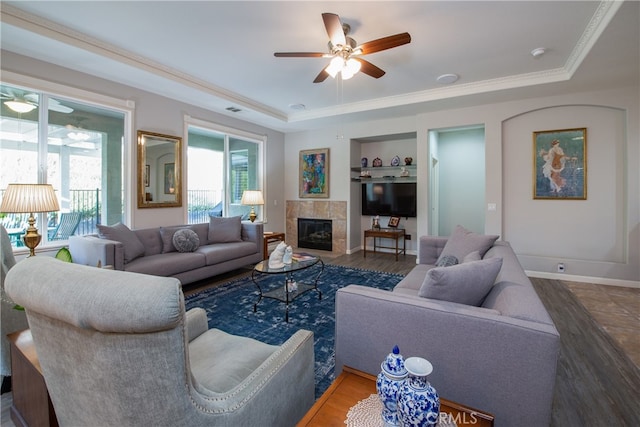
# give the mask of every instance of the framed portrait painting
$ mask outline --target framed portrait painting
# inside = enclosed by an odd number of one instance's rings
[[[587,128],[577,128],[572,129],[540,131],[533,132],[533,199],[572,200],[587,200]]]
[[[299,167],[299,198],[329,198],[329,148],[321,148],[323,149],[300,150]]]

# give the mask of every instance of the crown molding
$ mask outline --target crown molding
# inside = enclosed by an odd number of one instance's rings
[[[2,22],[95,54],[173,81],[241,106],[248,109],[286,122],[286,115],[275,109],[220,87],[211,84],[201,79],[156,62],[150,59],[92,37],[46,19],[29,13],[10,5],[3,4],[0,17]]]

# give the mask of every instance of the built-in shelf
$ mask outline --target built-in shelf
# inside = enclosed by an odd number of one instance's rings
[[[416,182],[416,164],[411,165],[393,166],[367,167],[351,167],[351,171],[357,174],[352,174],[351,181],[356,182]],[[371,173],[371,177],[363,177],[361,174],[362,171],[368,171]],[[400,176],[403,168],[409,173],[409,176]]]

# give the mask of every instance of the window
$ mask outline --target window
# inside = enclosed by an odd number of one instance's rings
[[[210,216],[223,216],[227,217],[240,215],[247,219],[252,206],[240,205],[244,190],[262,190],[262,137],[254,135],[239,135],[244,132],[220,128],[211,124],[189,119],[187,142],[187,164],[188,224],[208,222]],[[255,206],[258,216],[264,220],[263,206]]]
[[[44,214],[39,214],[37,227],[42,237],[42,246],[52,241],[67,240],[70,234],[85,234],[96,232],[96,224],[123,221],[124,207],[124,166],[125,117],[127,112],[70,99],[23,87],[3,83],[0,87],[1,100],[0,133],[0,193],[4,192],[9,183],[45,183],[52,184],[57,193],[61,211]],[[0,221],[11,234],[13,247],[21,247],[21,236],[28,214],[0,214]],[[65,223],[72,217],[71,225],[63,231],[58,226],[64,217]],[[16,100],[20,105],[7,105],[6,100]]]

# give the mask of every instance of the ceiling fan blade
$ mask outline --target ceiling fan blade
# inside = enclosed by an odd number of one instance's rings
[[[357,61],[361,64],[360,72],[361,72],[377,79],[381,77],[385,74],[385,71],[381,69],[373,64],[361,58],[353,57],[351,58]]]
[[[410,43],[412,38],[408,32],[402,33],[366,42],[356,48],[355,51],[359,51],[360,54],[364,55],[377,52]]]
[[[50,99],[48,108],[49,110],[58,112],[68,114],[74,111],[73,108],[60,104],[59,102],[52,99]]]
[[[277,52],[273,54],[276,57],[324,57],[327,53],[311,52]]]
[[[327,78],[329,75],[329,74],[324,67],[322,70],[317,76],[314,80],[313,83],[320,83],[327,79]]]
[[[331,13],[323,13],[322,16],[325,27],[328,35],[333,46],[342,45],[346,45],[346,39],[342,23],[338,15]]]

